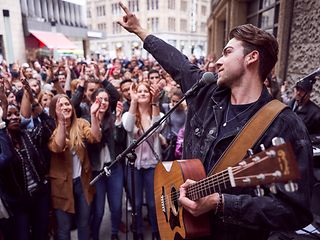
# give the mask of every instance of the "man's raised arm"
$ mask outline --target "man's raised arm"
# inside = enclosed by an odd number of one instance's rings
[[[122,21],[117,21],[118,25],[119,24],[128,31],[135,34],[143,41],[144,41],[146,37],[150,34],[146,29],[142,28],[138,19],[135,15],[136,14],[131,13],[127,7],[121,2],[119,2],[120,7],[124,10],[125,14]]]

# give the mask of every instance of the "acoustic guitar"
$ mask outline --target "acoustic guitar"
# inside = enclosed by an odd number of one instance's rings
[[[156,166],[154,179],[155,201],[157,218],[160,235],[162,240],[191,239],[210,235],[209,214],[204,214],[198,217],[193,216],[179,205],[179,188],[188,178],[197,181],[187,189],[187,197],[194,201],[217,192],[223,192],[225,189],[237,187],[251,187],[256,186],[256,195],[263,196],[265,190],[259,185],[267,185],[272,193],[276,193],[275,182],[285,182],[285,189],[292,192],[297,190],[297,184],[291,181],[300,177],[297,164],[290,144],[284,143],[277,146],[273,146],[243,160],[235,166],[229,167],[223,171],[206,177],[205,171],[201,161],[197,159],[179,160],[171,162],[161,162]]]

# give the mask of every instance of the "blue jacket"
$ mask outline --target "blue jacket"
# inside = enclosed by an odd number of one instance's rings
[[[293,193],[285,192],[283,184],[277,184],[278,194],[273,194],[265,187],[266,193],[263,197],[254,196],[254,188],[233,188],[224,192],[224,201],[223,218],[212,216],[212,237],[219,239],[267,239],[270,231],[298,229],[307,225],[312,221],[312,215],[309,208],[310,203],[311,189],[313,181],[312,162],[312,149],[310,139],[303,123],[288,107],[278,116],[253,149],[255,153],[259,151],[258,147],[262,142],[267,148],[271,146],[271,140],[275,137],[281,137],[292,144],[302,177],[298,182],[299,190]],[[183,154],[186,159],[199,158],[204,164],[207,174],[224,151],[247,121],[249,119],[243,119],[234,129],[229,129],[221,136],[217,134],[224,118],[227,105],[230,100],[230,89],[218,87],[215,82],[200,89],[199,93],[187,99],[188,111],[185,133]],[[200,79],[204,72],[195,65],[190,63],[186,57],[173,47],[153,35],[149,35],[144,42],[144,47],[181,86],[184,93]],[[260,108],[272,99],[265,87],[258,101],[250,110],[249,118],[255,114]]]

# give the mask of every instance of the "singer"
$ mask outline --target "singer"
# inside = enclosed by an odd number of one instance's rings
[[[183,156],[187,159],[198,158],[203,162],[206,171],[208,174],[216,162],[248,120],[262,107],[272,99],[263,83],[268,74],[277,62],[278,48],[277,40],[270,34],[250,24],[245,24],[232,29],[229,34],[229,40],[216,64],[218,79],[216,83],[211,83],[200,89],[198,93],[188,98],[188,115],[185,129],[184,148]],[[301,178],[297,182],[299,189],[294,192],[289,193],[285,191],[284,184],[276,184],[277,193],[272,193],[266,186],[260,185],[265,191],[264,197],[257,197],[254,192],[254,188],[239,188],[217,192],[196,201],[193,201],[186,197],[186,191],[193,181],[187,180],[180,188],[179,203],[195,217],[210,211],[211,217],[212,232],[208,239],[268,239],[271,231],[298,229],[307,225],[312,221],[312,215],[309,209],[312,177],[312,149],[307,130],[300,118],[288,108],[285,108],[275,119],[251,150],[258,153],[260,144],[264,144],[266,148],[271,147],[271,138],[279,136],[294,146],[294,151],[301,173]],[[144,43],[144,47],[181,86],[183,91],[187,92],[201,77],[203,73],[198,67],[189,62],[186,56],[173,47],[148,32],[140,24],[136,16],[127,9],[121,2],[120,5],[125,13],[122,20],[117,22],[128,31],[137,35]]]

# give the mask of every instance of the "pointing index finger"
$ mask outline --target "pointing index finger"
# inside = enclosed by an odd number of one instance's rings
[[[130,12],[126,6],[121,2],[119,2],[120,7],[124,10],[124,11],[128,16],[130,13]]]

